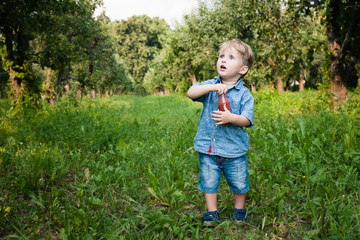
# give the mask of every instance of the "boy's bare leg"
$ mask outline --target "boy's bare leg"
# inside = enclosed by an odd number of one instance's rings
[[[235,208],[240,209],[244,209],[245,201],[245,194],[238,194],[234,193]]]
[[[210,193],[205,193],[205,197],[206,203],[207,211],[217,211],[217,193],[213,193],[209,194]]]

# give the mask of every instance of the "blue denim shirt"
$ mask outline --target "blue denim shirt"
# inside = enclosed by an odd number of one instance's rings
[[[214,110],[218,110],[218,92],[211,92],[206,94],[195,100],[203,103],[203,110],[200,119],[197,132],[194,141],[194,147],[196,151],[204,154],[215,155],[228,158],[232,158],[244,156],[247,152],[249,147],[249,137],[245,128],[234,125],[215,125],[215,121],[210,118]],[[230,103],[231,112],[240,115],[244,116],[250,120],[251,124],[249,127],[253,126],[254,104],[254,100],[250,92],[243,84],[242,78],[235,85],[227,91],[227,97]],[[217,78],[194,84],[194,85],[215,84],[221,84],[221,78],[217,76]]]

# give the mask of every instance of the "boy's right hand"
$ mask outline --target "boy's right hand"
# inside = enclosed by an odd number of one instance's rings
[[[214,88],[210,91],[215,92],[217,92],[219,95],[222,94],[226,93],[228,91],[228,87],[224,84],[215,84],[211,86]]]
[[[222,94],[227,92],[228,91],[228,87],[224,84],[209,84],[205,85],[199,85],[190,87],[190,88],[187,93],[187,96],[192,99],[196,99],[210,92],[217,92],[218,94]]]

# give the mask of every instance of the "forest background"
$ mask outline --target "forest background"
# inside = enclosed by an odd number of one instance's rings
[[[112,94],[133,93],[142,95],[149,94],[184,93],[193,82],[206,80],[216,76],[215,65],[220,44],[228,39],[239,38],[253,47],[256,58],[255,64],[244,82],[251,89],[275,88],[280,92],[287,90],[317,89],[322,86],[334,95],[335,104],[345,102],[347,98],[347,91],[358,86],[360,69],[359,60],[359,1],[341,1],[325,0],[321,1],[275,0],[258,1],[228,0],[199,1],[199,7],[184,17],[183,24],[177,24],[173,30],[163,19],[149,17],[145,15],[131,17],[126,20],[111,22],[105,13],[96,18],[92,14],[101,1],[96,0],[78,1],[67,0],[50,2],[44,1],[14,1],[8,0],[1,5],[1,43],[2,68],[0,72],[1,97],[12,97],[15,105],[36,105],[41,96],[53,105],[59,96],[71,94],[76,95],[80,98],[87,94],[93,97]]]
[[[184,22],[171,28],[164,20],[143,15],[111,22],[105,13],[94,18],[94,11],[102,2],[97,0],[25,0],[4,0],[0,6],[0,49],[1,59],[0,82],[0,238],[9,239],[304,239],[360,239],[359,175],[360,163],[360,94],[359,76],[360,0],[334,0],[223,0],[199,1],[199,7],[184,17]],[[256,101],[255,124],[248,132],[251,140],[248,154],[251,189],[247,195],[249,221],[239,226],[231,220],[233,197],[222,181],[219,196],[219,210],[222,216],[221,223],[214,229],[202,228],[201,217],[204,210],[203,196],[196,188],[198,181],[197,155],[192,146],[202,106],[183,96],[192,83],[216,77],[215,65],[220,43],[238,37],[253,47],[256,62],[244,81]]]

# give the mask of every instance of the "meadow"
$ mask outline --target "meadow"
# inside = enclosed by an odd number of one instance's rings
[[[193,140],[203,105],[179,95],[138,97],[132,96],[116,96],[96,100],[84,99],[80,102],[69,97],[60,99],[55,109],[47,106],[37,112],[17,115],[12,112],[7,100],[0,101],[0,238],[5,239],[243,239],[360,239],[360,207],[359,203],[360,185],[360,94],[350,94],[349,102],[336,112],[331,109],[328,96],[320,91],[288,92],[281,94],[275,92],[264,91],[252,93],[256,101],[255,125],[248,130],[251,140],[248,154],[250,191],[247,195],[246,206],[249,211],[249,221],[241,225],[231,222],[233,198],[224,179],[221,183],[218,201],[222,221],[216,228],[202,228],[201,217],[205,210],[203,194],[196,189],[198,182],[198,165],[197,154],[193,149]]]

